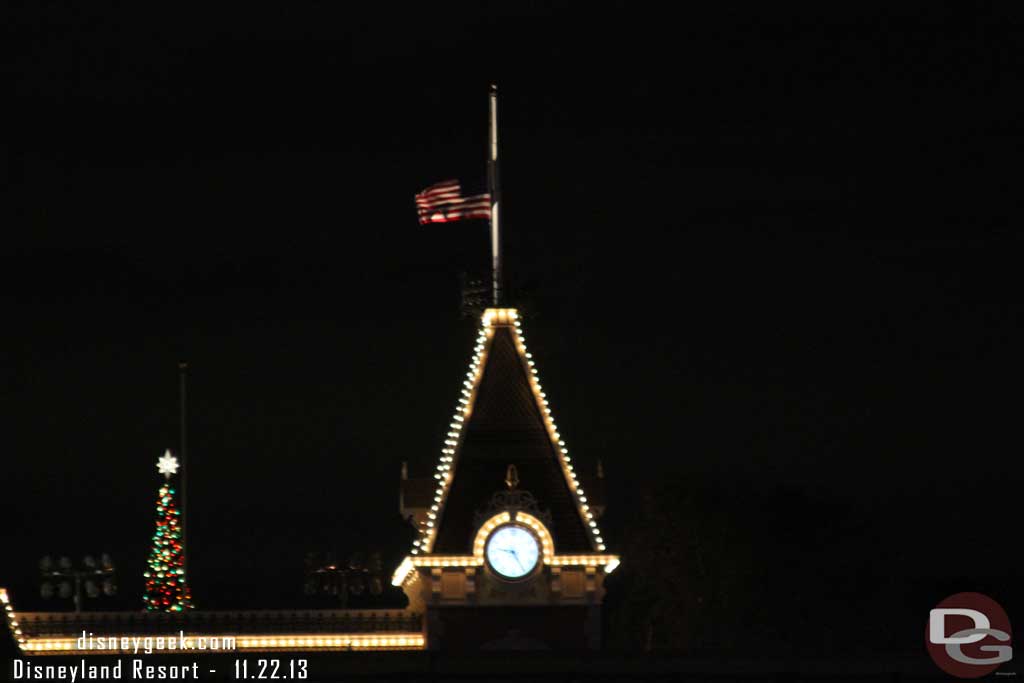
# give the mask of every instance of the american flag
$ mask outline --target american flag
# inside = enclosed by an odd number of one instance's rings
[[[466,197],[462,197],[461,186],[459,180],[447,180],[432,185],[415,195],[420,224],[442,223],[466,219],[483,218],[490,218],[491,209],[489,193]]]

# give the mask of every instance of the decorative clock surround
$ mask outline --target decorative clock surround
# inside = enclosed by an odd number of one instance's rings
[[[551,523],[550,511],[541,511],[537,502],[531,493],[516,489],[520,482],[516,466],[509,463],[504,481],[509,490],[496,492],[492,497],[486,511],[474,515],[475,523],[481,528],[498,513],[507,512],[511,521],[500,525],[486,536],[484,543],[484,555],[486,566],[495,576],[508,581],[521,581],[530,578],[540,565],[543,555],[541,546],[547,546],[547,557],[552,556],[550,534],[541,520]],[[530,523],[516,523],[516,517],[519,512],[532,513]],[[475,548],[479,546],[479,528]]]
[[[474,513],[474,526],[478,528],[497,513],[505,511],[512,512],[526,512],[542,522],[549,528],[552,523],[552,517],[550,509],[541,509],[540,505],[534,496],[529,491],[513,490],[495,492],[486,506]]]

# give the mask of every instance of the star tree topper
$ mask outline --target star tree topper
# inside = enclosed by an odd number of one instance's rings
[[[179,466],[179,463],[177,458],[171,455],[170,450],[167,450],[163,456],[158,461],[158,471],[165,476],[165,478],[169,479],[171,475],[176,474]]]

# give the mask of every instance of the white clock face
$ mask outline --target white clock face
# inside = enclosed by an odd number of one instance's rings
[[[494,571],[505,578],[516,579],[526,576],[535,568],[539,559],[540,549],[537,541],[533,534],[521,527],[512,525],[507,525],[499,528],[489,538],[486,547],[487,560]]]

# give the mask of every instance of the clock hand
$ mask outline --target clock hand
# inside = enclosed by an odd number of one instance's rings
[[[519,566],[521,571],[526,571],[518,557],[518,555],[515,550],[511,550],[510,552],[512,553],[514,558]]]

